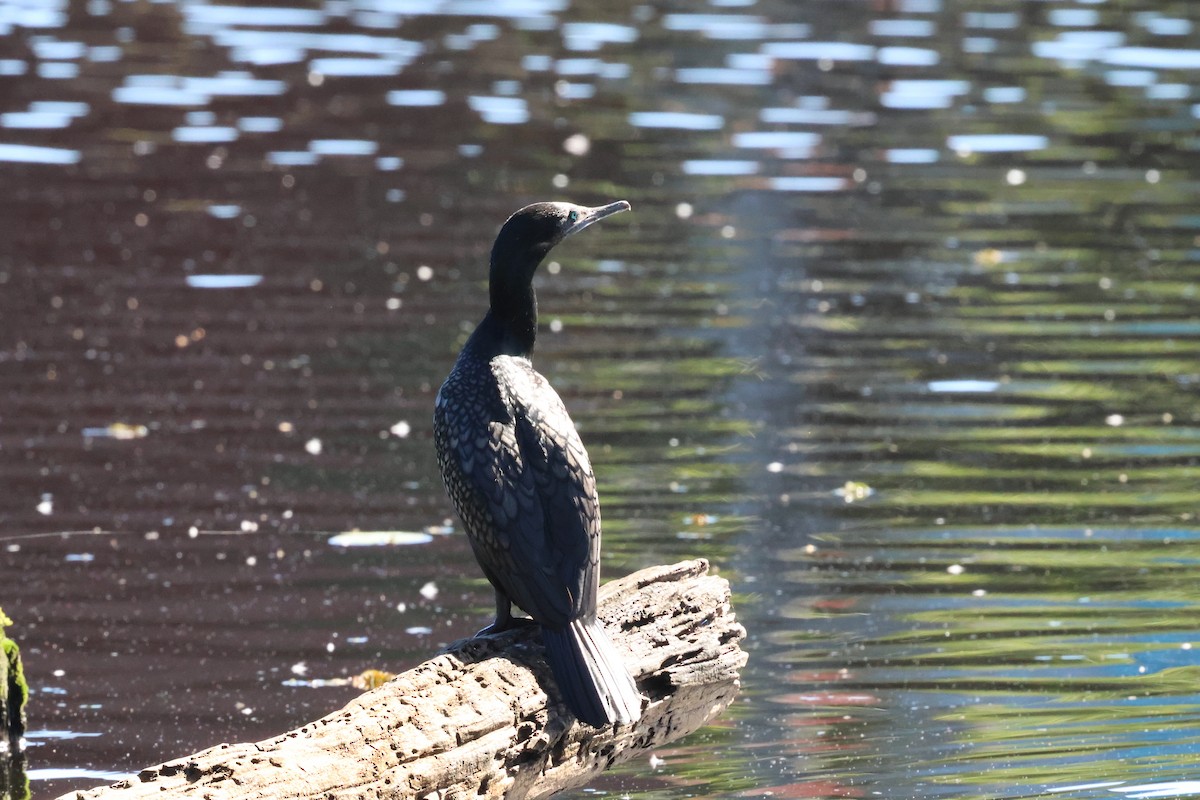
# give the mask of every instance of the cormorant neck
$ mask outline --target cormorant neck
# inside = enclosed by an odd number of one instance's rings
[[[489,327],[488,335],[495,343],[495,354],[529,357],[534,349],[538,319],[536,296],[532,284],[533,273],[546,253],[529,254],[526,259],[506,262],[497,259],[495,252],[491,262],[489,287],[490,293],[490,308],[479,328]]]
[[[536,329],[536,309],[527,324],[518,325],[502,320],[494,308],[489,310],[474,331],[463,349],[464,353],[469,351],[486,360],[502,355],[506,355],[530,358],[534,348]]]

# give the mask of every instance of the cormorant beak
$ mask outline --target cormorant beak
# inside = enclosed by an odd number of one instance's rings
[[[620,212],[631,210],[630,202],[622,200],[602,206],[589,208],[580,208],[578,212],[579,216],[563,233],[563,239],[582,230],[594,223],[605,218]]]

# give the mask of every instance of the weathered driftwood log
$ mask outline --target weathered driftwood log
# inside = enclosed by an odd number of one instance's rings
[[[600,730],[576,721],[560,703],[535,630],[527,627],[498,636],[459,641],[441,655],[358,697],[338,712],[291,732],[258,743],[225,744],[142,771],[137,778],[108,787],[65,795],[63,799],[130,800],[137,798],[270,798],[537,798],[586,783],[612,764],[638,756],[694,730],[727,707],[739,689],[739,671],[748,657],[739,647],[745,630],[734,620],[727,581],[707,574],[707,562],[700,560],[646,569],[600,588],[600,614],[648,702],[638,723]]]

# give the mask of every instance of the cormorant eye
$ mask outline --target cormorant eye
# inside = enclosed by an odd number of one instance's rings
[[[568,222],[572,224],[576,222],[579,216],[577,211],[573,210],[568,213]]]

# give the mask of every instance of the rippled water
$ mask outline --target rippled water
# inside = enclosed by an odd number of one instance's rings
[[[429,427],[433,394],[485,304],[484,266],[492,235],[507,214],[530,199],[631,200],[634,209],[558,249],[538,280],[543,318],[538,364],[564,395],[592,453],[605,510],[605,574],[705,554],[734,585],[751,652],[742,699],[712,726],[671,748],[607,774],[594,789],[634,797],[1173,797],[1200,793],[1197,460],[1200,456],[1200,231],[1194,161],[1200,138],[1198,12],[1192,3],[922,0],[843,4],[735,0],[590,8],[553,0],[340,0],[297,7],[0,0],[0,527],[0,600],[24,648],[33,694],[28,767],[34,798],[93,785],[219,741],[263,738],[337,708],[357,691],[343,680],[369,667],[406,668],[486,622],[492,604],[437,481]],[[335,534],[383,531],[364,547]]]

